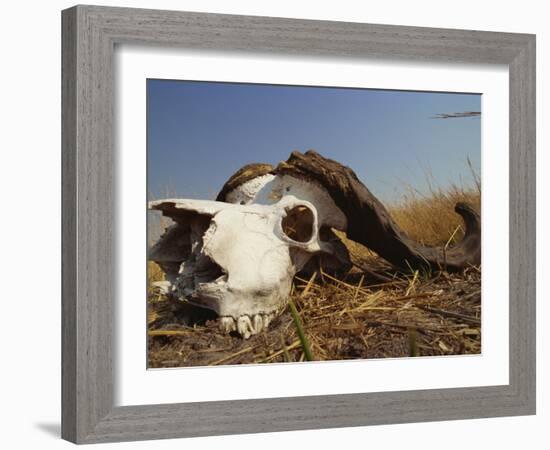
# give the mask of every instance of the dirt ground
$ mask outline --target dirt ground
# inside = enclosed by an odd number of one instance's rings
[[[471,354],[479,354],[481,350],[481,274],[479,268],[472,267],[459,274],[441,272],[425,274],[415,271],[408,273],[393,272],[379,258],[373,257],[359,261],[354,269],[343,277],[334,277],[320,271],[309,277],[295,277],[291,301],[297,311],[293,316],[290,306],[270,324],[269,329],[246,340],[235,334],[225,334],[220,331],[214,314],[177,300],[172,300],[154,292],[150,293],[148,301],[148,363],[150,368],[294,362],[313,360],[333,360]]]

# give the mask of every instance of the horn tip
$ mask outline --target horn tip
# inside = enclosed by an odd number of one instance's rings
[[[466,213],[473,213],[475,212],[472,206],[469,204],[465,202],[457,202],[455,205],[455,212],[459,214]]]

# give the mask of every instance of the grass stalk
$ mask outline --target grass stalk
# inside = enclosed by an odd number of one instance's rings
[[[289,304],[290,310],[296,329],[305,357],[306,361],[314,361],[310,346],[309,342],[305,334],[300,317],[292,298],[289,298]]]
[[[290,354],[286,345],[285,342],[284,336],[281,335],[281,343],[285,362],[291,362],[292,360]]]
[[[409,353],[410,358],[411,357],[417,357],[418,355],[418,350],[417,337],[416,328],[412,327],[409,327],[408,330]]]

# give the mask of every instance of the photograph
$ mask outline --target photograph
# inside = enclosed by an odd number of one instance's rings
[[[381,358],[450,357],[482,354],[481,241],[481,137],[482,99],[481,93],[390,90],[363,87],[305,86],[148,78],[147,83],[147,191],[143,206],[147,219],[147,297],[147,369],[200,366],[341,361]]]

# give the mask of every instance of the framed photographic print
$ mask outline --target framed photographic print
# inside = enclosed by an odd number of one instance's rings
[[[533,35],[86,6],[63,10],[63,438],[80,443],[215,435],[528,414],[535,412],[535,39]]]

